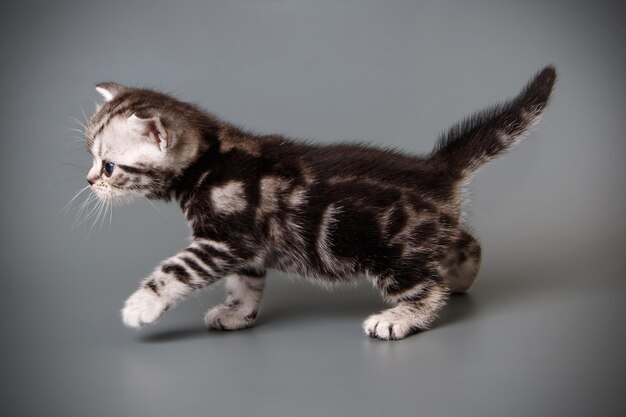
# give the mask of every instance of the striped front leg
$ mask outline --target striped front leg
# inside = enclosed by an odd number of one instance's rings
[[[238,260],[232,253],[228,246],[222,242],[206,239],[197,239],[191,245],[174,256],[165,260],[146,278],[142,282],[139,289],[128,298],[122,311],[123,322],[130,327],[137,328],[154,322],[168,309],[195,290],[209,286],[234,270],[238,264]]]

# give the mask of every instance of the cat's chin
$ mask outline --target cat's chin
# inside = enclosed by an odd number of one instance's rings
[[[94,190],[94,193],[99,200],[107,202],[116,202],[117,199],[118,201],[118,197],[113,194],[114,193],[108,192],[101,192],[103,191]]]
[[[112,191],[114,192],[99,192],[95,191],[96,196],[99,200],[112,203],[116,205],[128,203],[139,198],[145,197],[143,195],[134,193],[123,193]]]

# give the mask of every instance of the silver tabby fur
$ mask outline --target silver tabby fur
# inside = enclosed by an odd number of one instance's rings
[[[231,330],[252,326],[258,313],[268,268],[299,274],[330,285],[366,279],[374,285],[391,307],[367,318],[362,326],[367,335],[381,339],[400,339],[429,327],[451,292],[466,292],[478,274],[482,249],[461,221],[462,189],[476,169],[513,145],[538,120],[548,101],[557,75],[553,67],[546,67],[515,98],[471,117],[449,130],[430,155],[417,156],[355,144],[319,145],[292,140],[278,135],[259,135],[244,131],[195,106],[158,92],[104,82],[96,87],[106,100],[90,118],[85,134],[94,161],[87,178],[98,198],[114,201],[134,196],[178,202],[194,233],[191,244],[156,267],[125,304],[121,315],[126,326],[140,327],[154,322],[167,310],[192,292],[225,278],[227,294],[226,302],[207,311],[204,322],[211,328]]]

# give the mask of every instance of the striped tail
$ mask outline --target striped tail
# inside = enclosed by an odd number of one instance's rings
[[[435,149],[431,155],[431,161],[445,166],[449,172],[462,179],[466,179],[485,163],[495,158],[521,139],[523,134],[538,121],[549,100],[557,75],[554,66],[548,66],[539,72],[526,86],[518,96],[502,104],[494,106],[472,116],[451,128],[446,134],[441,137]]]

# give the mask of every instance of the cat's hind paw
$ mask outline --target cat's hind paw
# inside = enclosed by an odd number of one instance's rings
[[[147,288],[140,288],[128,298],[122,311],[122,320],[126,326],[133,328],[139,328],[143,326],[154,322],[164,313],[167,308],[167,304],[154,292]]]
[[[249,312],[247,313],[243,311],[224,304],[221,304],[210,309],[206,314],[204,320],[207,327],[222,330],[236,330],[250,327],[253,325],[257,315],[256,311]]]

